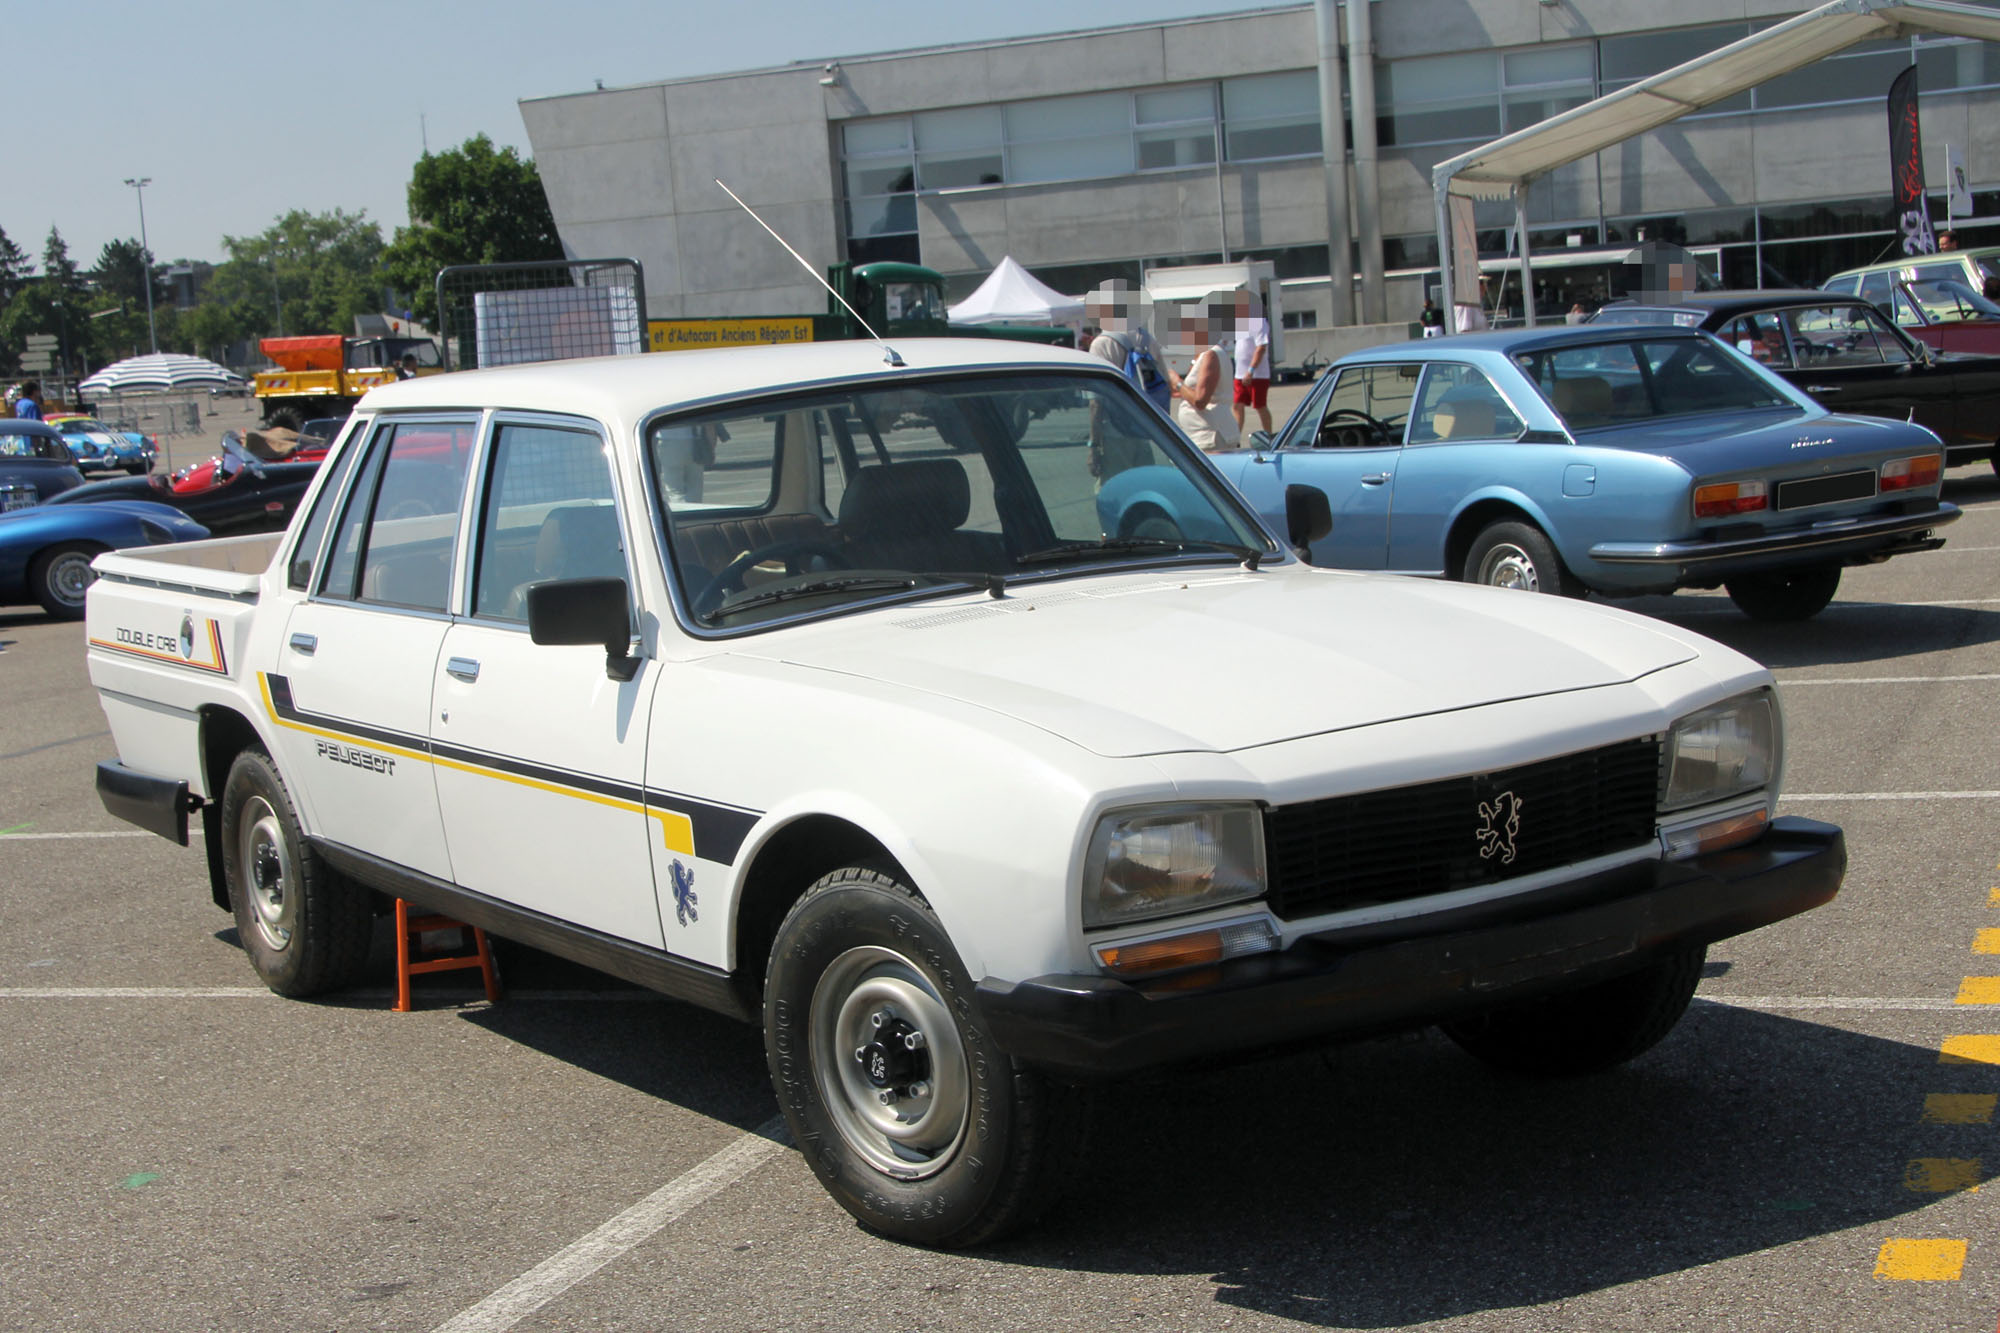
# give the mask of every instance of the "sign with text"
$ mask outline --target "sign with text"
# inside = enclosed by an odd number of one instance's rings
[[[668,351],[745,345],[811,342],[815,340],[812,316],[736,319],[653,320],[648,322],[649,351]]]
[[[1931,254],[1938,249],[1928,212],[1918,113],[1917,67],[1914,63],[1895,79],[1888,93],[1887,104],[1895,215],[1898,219],[1901,250],[1904,255]]]

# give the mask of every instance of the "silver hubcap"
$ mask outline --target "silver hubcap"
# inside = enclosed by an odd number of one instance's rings
[[[1528,591],[1539,591],[1538,574],[1533,560],[1523,549],[1510,543],[1502,543],[1489,550],[1482,561],[1479,572],[1479,582],[1492,586]]]
[[[60,556],[50,565],[47,578],[51,590],[57,599],[69,606],[81,606],[85,600],[86,591],[96,576],[90,566],[91,556],[78,552],[69,552]]]
[[[283,828],[270,804],[260,796],[252,796],[243,809],[238,851],[254,928],[269,948],[280,951],[289,946],[294,923],[294,901],[286,875],[286,852]]]
[[[970,1079],[965,1053],[947,1004],[928,978],[899,953],[878,946],[862,946],[843,953],[823,972],[813,994],[810,1023],[811,1061],[820,1094],[845,1142],[880,1172],[902,1179],[920,1179],[943,1169],[963,1141],[968,1123]]]

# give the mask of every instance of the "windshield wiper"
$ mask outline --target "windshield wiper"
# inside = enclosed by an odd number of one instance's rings
[[[757,607],[794,599],[844,591],[886,591],[905,590],[917,587],[920,581],[917,577],[873,574],[820,577],[809,582],[761,591],[718,606],[697,616],[702,622],[712,624],[721,617]]]
[[[1267,553],[1251,547],[1232,543],[1133,536],[1123,536],[1091,541],[1066,542],[1018,556],[1017,563],[1025,565],[1051,563],[1077,555],[1119,554],[1150,550],[1180,552],[1187,551],[1214,551],[1226,553],[1243,562],[1253,572]]]

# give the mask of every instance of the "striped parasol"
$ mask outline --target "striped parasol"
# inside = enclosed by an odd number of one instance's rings
[[[204,387],[227,387],[241,382],[241,377],[212,361],[187,355],[161,353],[135,357],[114,363],[85,378],[79,386],[81,392],[96,394]]]

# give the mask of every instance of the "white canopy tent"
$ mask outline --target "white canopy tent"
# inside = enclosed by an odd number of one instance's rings
[[[949,307],[949,321],[954,324],[979,325],[996,323],[1069,324],[1083,318],[1083,299],[1061,294],[1040,281],[1010,257],[1004,257],[984,282],[965,300]]]
[[[2000,11],[1960,0],[1830,0],[1807,13],[1438,164],[1432,172],[1445,309],[1452,310],[1454,263],[1449,196],[1514,199],[1524,291],[1533,292],[1524,203],[1526,187],[1535,178],[1861,42],[1922,32],[2000,41]],[[1533,300],[1525,303],[1529,324],[1534,322]]]

